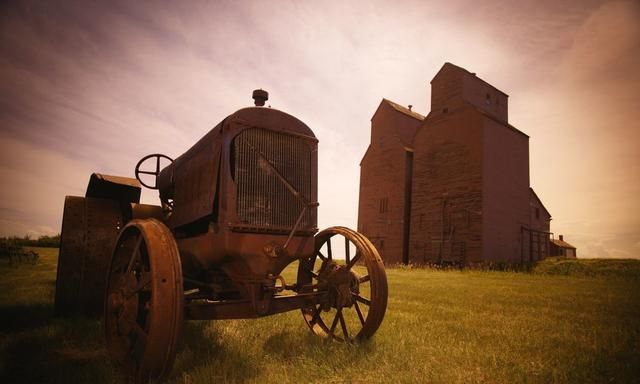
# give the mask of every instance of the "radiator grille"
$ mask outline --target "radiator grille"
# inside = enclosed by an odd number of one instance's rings
[[[277,175],[274,168],[309,202],[311,198],[311,148],[303,139],[262,129],[250,128],[237,135],[232,145],[233,176],[237,186],[236,213],[242,225],[273,230],[291,230],[303,209],[304,205],[287,187]],[[307,209],[297,229],[308,229],[315,226],[312,209]]]

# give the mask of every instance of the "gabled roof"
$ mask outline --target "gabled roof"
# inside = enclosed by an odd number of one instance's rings
[[[541,200],[532,188],[531,187],[529,188],[532,196],[536,199],[539,204],[544,210],[551,219],[552,216],[544,205]]]
[[[576,249],[577,248],[568,243],[562,240],[556,239],[551,239],[550,242],[557,246],[561,248],[574,249]]]
[[[527,138],[530,138],[530,136],[520,130],[507,122],[497,118],[493,115],[474,105],[469,103],[465,104],[485,117],[498,123],[504,127],[510,130]],[[431,119],[443,119],[448,117],[456,113],[463,108],[458,108],[451,110],[446,114],[439,113],[434,115]],[[425,121],[429,121],[432,112],[430,112],[425,119]]]
[[[363,166],[362,165],[366,158],[369,153],[369,152],[371,145],[369,145],[366,150],[365,153],[362,158],[359,164],[359,166]]]
[[[397,111],[421,121],[426,117],[418,113],[408,109],[401,105],[391,101],[385,98],[383,98],[383,102],[385,102],[388,104]]]
[[[508,95],[491,84],[480,78],[476,74],[469,71],[461,67],[455,65],[449,62],[445,62],[445,63],[436,74],[432,79],[431,82],[432,83],[434,79],[438,77],[441,72],[445,70],[453,70],[460,71],[466,75],[471,76],[477,79],[483,83],[497,91],[507,97]]]
[[[530,138],[530,136],[520,130],[507,122],[501,120],[497,118],[491,114],[476,106],[473,106],[473,108],[486,117],[505,126],[507,128],[528,138]]]
[[[373,115],[371,119],[372,123],[380,111],[384,109],[391,111],[391,113],[397,112],[405,116],[415,120],[416,128],[406,129],[400,129],[396,126],[392,127],[399,144],[400,144],[404,147],[411,147],[413,138],[418,128],[420,123],[424,120],[424,116],[423,116],[385,98],[383,98]]]

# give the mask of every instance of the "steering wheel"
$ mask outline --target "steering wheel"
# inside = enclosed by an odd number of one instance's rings
[[[163,154],[151,154],[142,158],[137,164],[135,168],[135,176],[138,181],[144,186],[150,189],[156,190],[158,189],[157,182],[157,177],[161,171],[161,167],[160,163],[162,158],[167,159],[170,163],[174,160]],[[155,170],[151,171],[141,170],[141,165],[151,159],[155,159]],[[153,185],[150,185],[142,181],[140,174],[155,176],[155,181]]]

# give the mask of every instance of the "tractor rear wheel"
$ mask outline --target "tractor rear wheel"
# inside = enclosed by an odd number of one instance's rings
[[[57,272],[54,311],[57,316],[66,316],[74,314],[79,314],[91,317],[98,317],[102,314],[105,288],[105,278],[111,257],[111,253],[124,219],[120,203],[114,200],[68,196],[65,199]]]
[[[123,228],[116,243],[108,274],[104,314],[105,330],[107,347],[111,356],[123,369],[125,374],[135,382],[147,382],[164,378],[172,367],[175,357],[177,344],[183,321],[183,280],[180,259],[176,243],[170,230],[158,220],[152,219],[132,220]]]

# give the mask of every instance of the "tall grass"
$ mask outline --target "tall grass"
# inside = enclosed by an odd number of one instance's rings
[[[636,259],[580,259],[560,257],[552,257],[544,260],[535,266],[533,272],[538,274],[561,275],[600,277],[609,277],[631,279],[640,279],[640,261]]]
[[[481,382],[502,383],[525,382],[539,383],[640,382],[640,280],[631,272],[622,277],[616,274],[553,273],[537,269],[532,273],[465,271],[440,271],[425,269],[388,269],[389,303],[386,318],[372,341],[359,345],[348,345],[326,342],[310,335],[298,311],[255,320],[219,321],[192,321],[185,324],[182,344],[169,383],[245,382],[274,383],[303,382],[322,383],[360,382],[375,383],[470,383]],[[55,272],[56,252],[38,249],[41,254],[39,265],[0,266],[0,383],[62,382],[114,383],[120,381],[103,348],[100,322],[81,319],[56,319],[51,317]]]

